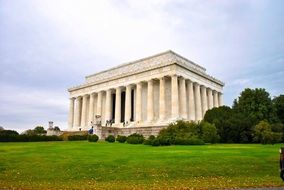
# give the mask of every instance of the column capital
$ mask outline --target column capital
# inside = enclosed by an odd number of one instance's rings
[[[75,98],[77,97],[71,97],[68,99],[73,100],[77,99]]]
[[[158,78],[161,82],[161,80],[165,80],[165,76],[160,77]]]
[[[187,84],[193,83],[194,82],[188,79],[187,79],[185,80]]]
[[[196,82],[193,82],[193,85],[196,86],[200,86],[200,84]]]
[[[127,84],[126,87],[127,89],[127,87],[130,88],[128,87],[132,88],[136,85],[134,84]]]
[[[84,93],[83,98],[89,96],[89,94],[85,94]]]

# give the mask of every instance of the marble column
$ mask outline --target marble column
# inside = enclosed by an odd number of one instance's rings
[[[115,108],[115,124],[120,124],[121,120],[121,87],[117,87],[116,89],[116,93]]]
[[[74,123],[75,127],[80,127],[81,114],[82,98],[81,96],[80,96],[76,98],[76,103],[75,114]]]
[[[88,125],[91,125],[92,122],[93,124],[94,120],[94,93],[91,93],[90,95],[89,110]]]
[[[213,97],[214,107],[218,107],[218,92],[217,91],[213,91]]]
[[[69,113],[68,119],[68,123],[69,129],[72,129],[74,125],[74,111],[75,105],[74,107],[75,98],[70,98]]]
[[[218,93],[218,106],[223,106],[223,97],[222,93]]]
[[[148,83],[147,98],[147,121],[150,122],[153,120],[154,113],[153,100],[153,80],[149,80]]]
[[[161,78],[160,79],[160,90],[159,95],[160,93],[159,98],[159,119],[160,121],[164,121],[165,119],[166,112],[165,99],[165,78],[163,77]]]
[[[81,121],[81,127],[86,127],[86,120],[87,106],[87,95],[84,95],[83,98],[82,102],[82,106]]]
[[[99,91],[97,95],[97,108],[96,115],[97,115],[101,116],[102,114],[102,91]]]
[[[110,89],[109,88],[106,92],[106,103],[105,116],[105,120],[111,120],[111,94],[112,90]]]
[[[212,109],[213,107],[213,97],[212,90],[210,89],[208,89],[208,107],[209,105],[208,109]]]
[[[195,107],[194,94],[193,83],[192,81],[188,81],[188,89],[189,101],[189,105],[188,109],[189,113],[189,120],[194,121],[195,121]]]
[[[195,108],[196,120],[198,121],[202,120],[202,106],[201,102],[200,89],[200,85],[197,83],[195,83],[194,85],[195,89],[194,87],[195,99]]]
[[[177,75],[173,75],[171,78],[171,107],[172,119],[176,119],[179,118],[179,106],[178,89],[178,79]]]
[[[203,118],[205,114],[208,109],[207,101],[207,97],[206,88],[205,86],[201,86],[201,93],[202,107],[202,116]]]
[[[136,89],[136,115],[135,113],[136,119],[135,117],[136,122],[141,122],[142,118],[142,84],[140,81],[138,84],[137,82]]]
[[[180,109],[181,113],[181,117],[182,119],[186,119],[187,118],[186,105],[187,105],[186,102],[186,91],[185,80],[182,76],[180,79],[180,86],[179,84],[180,90],[180,104],[181,108]]]
[[[128,122],[129,124],[131,117],[131,93],[132,87],[133,86],[130,85],[126,86],[125,102],[125,122]]]

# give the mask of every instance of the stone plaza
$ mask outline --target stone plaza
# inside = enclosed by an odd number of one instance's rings
[[[70,102],[68,124],[70,131],[88,130],[93,124],[100,124],[101,128],[97,131],[101,137],[107,135],[104,133],[127,135],[136,132],[141,133],[147,136],[152,134],[156,135],[159,131],[170,123],[177,120],[196,121],[201,121],[207,110],[216,107],[222,106],[222,91],[224,86],[223,82],[207,74],[206,69],[181,56],[171,50],[165,52],[131,62],[97,73],[85,77],[85,82],[78,86],[68,89],[70,96]]]

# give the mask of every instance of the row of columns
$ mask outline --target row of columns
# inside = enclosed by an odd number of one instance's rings
[[[208,109],[211,109],[222,105],[222,94],[216,91],[199,84],[178,76],[174,74],[171,78],[171,119],[185,119],[195,121],[201,120]],[[78,127],[85,127],[90,125],[91,121],[94,121],[94,93],[70,99],[69,122],[69,128]],[[165,77],[159,78],[159,121],[170,120],[166,118],[166,88]],[[154,90],[153,79],[146,82],[148,87],[147,92],[147,122],[152,122],[154,118]],[[142,122],[142,82],[138,82],[136,85],[136,90],[135,122]],[[115,124],[119,124],[121,120],[121,96],[122,88],[118,86],[115,90]],[[135,85],[127,85],[125,93],[125,121],[130,121],[131,115],[131,90]],[[105,109],[105,120],[110,120],[111,118],[112,105],[111,101],[112,89],[105,90],[106,96]],[[103,91],[97,92],[97,100],[96,115],[102,115],[102,101]],[[89,106],[87,106],[87,99],[90,95]],[[86,115],[87,111],[87,107],[89,108],[88,112],[88,116]],[[75,99],[76,101],[76,107],[75,104]]]

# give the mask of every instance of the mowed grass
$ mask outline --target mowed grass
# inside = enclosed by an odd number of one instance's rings
[[[270,145],[244,144],[223,144],[196,146],[180,146],[154,147],[142,145],[135,145],[103,142],[93,143],[83,141],[81,142],[43,142],[21,143],[0,143],[0,188],[17,189],[172,189],[190,188],[197,189],[209,189],[243,187],[270,187],[283,186],[284,184],[279,177],[279,148],[284,144]]]

